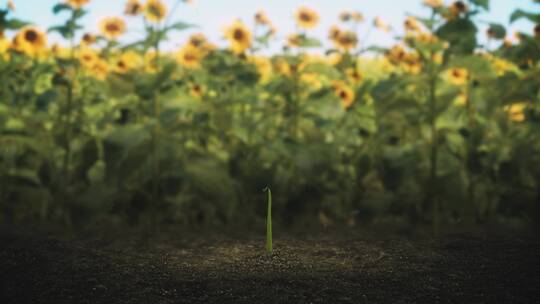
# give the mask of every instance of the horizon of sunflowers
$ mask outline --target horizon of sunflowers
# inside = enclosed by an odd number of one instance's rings
[[[56,43],[50,46],[47,42],[47,33],[37,26],[29,25],[22,27],[11,40],[0,32],[0,55],[7,59],[9,50],[19,52],[33,58],[42,60],[51,57],[67,59],[71,57],[77,58],[87,73],[99,80],[105,80],[109,73],[127,73],[134,69],[141,68],[147,72],[156,72],[156,50],[149,50],[142,53],[131,50],[109,53],[108,50],[117,45],[116,40],[127,32],[127,24],[123,17],[104,17],[100,22],[99,34],[85,33],[77,44],[73,37],[69,37],[70,47],[64,47]],[[263,32],[255,37],[246,24],[238,19],[223,29],[223,34],[228,42],[228,49],[237,55],[244,56],[257,67],[263,81],[268,78],[272,72],[283,75],[290,74],[290,67],[283,61],[270,62],[269,57],[255,54],[259,49],[268,46],[277,29],[262,9],[253,16],[254,26],[253,32]],[[335,25],[329,29],[327,38],[332,42],[334,49],[328,50],[325,55],[306,55],[306,63],[317,61],[332,65],[338,64],[343,53],[359,56],[371,50],[368,46],[362,46],[357,29],[359,24],[365,21],[363,14],[357,11],[343,11],[338,18],[346,28]],[[125,17],[142,17],[146,27],[153,28],[167,27],[174,12],[180,2],[191,3],[193,0],[179,0],[171,10],[162,0],[126,0],[124,13]],[[317,26],[320,18],[319,13],[306,6],[301,6],[294,14],[298,32],[288,35],[284,51],[299,50],[306,50],[311,47],[322,47],[321,41],[309,36],[309,30]],[[203,33],[195,33],[190,36],[186,44],[176,51],[162,53],[158,55],[173,57],[181,67],[188,69],[198,69],[202,61],[208,53],[219,48],[209,41]],[[411,74],[418,74],[421,69],[420,60],[414,52],[407,52],[404,45],[398,43],[389,49],[385,56],[370,60],[372,64],[387,73],[399,68]],[[403,23],[406,38],[428,43],[436,43],[437,39],[414,17],[408,16]],[[449,21],[467,12],[467,5],[462,1],[455,1],[447,7],[442,0],[424,0],[423,5],[439,11]],[[355,96],[351,87],[341,80],[334,80],[332,84],[345,107],[350,106]],[[64,10],[62,5],[70,7],[81,16],[85,15],[83,8],[92,0],[65,0],[54,13]],[[467,71],[463,69],[448,70],[449,82],[462,86],[467,78]],[[364,77],[361,70],[353,68],[346,70],[350,83],[359,83]],[[392,28],[377,16],[372,22],[372,29],[389,32]],[[510,47],[513,43],[512,38],[504,37],[497,37],[490,27],[486,33],[488,38],[496,40],[504,39],[503,45]],[[511,68],[511,64],[493,57],[496,68],[502,72]],[[306,72],[302,77],[305,82],[318,85],[317,76]],[[107,44],[100,50],[107,49],[108,61],[100,53],[99,41]],[[7,11],[15,11],[13,0],[8,0]],[[178,22],[180,29],[192,27],[192,25]],[[434,54],[438,62],[442,60],[441,54]],[[540,36],[537,26],[532,35]],[[519,40],[519,32],[513,39]]]

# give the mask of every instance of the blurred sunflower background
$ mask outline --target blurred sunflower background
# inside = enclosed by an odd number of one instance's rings
[[[359,223],[430,224],[436,232],[441,226],[518,223],[524,227],[540,226],[540,51],[538,1],[436,0],[379,1],[364,5],[351,1],[273,1],[135,0],[115,1],[89,0],[1,1],[0,11],[0,221],[35,220],[59,222],[71,227],[103,221],[124,222],[154,226],[163,223],[179,223],[194,226],[259,223],[265,220],[261,189],[270,184],[275,194],[276,219],[285,224],[306,226],[339,224],[354,227]]]

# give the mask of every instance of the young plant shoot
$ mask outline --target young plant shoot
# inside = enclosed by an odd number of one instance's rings
[[[272,214],[271,210],[272,202],[272,198],[271,191],[269,187],[266,187],[262,190],[267,192],[268,193],[267,212],[267,222],[266,229],[267,227],[266,235],[267,239],[266,244],[266,250],[268,254],[272,254],[273,249],[272,246]]]

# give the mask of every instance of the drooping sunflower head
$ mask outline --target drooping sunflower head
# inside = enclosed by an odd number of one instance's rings
[[[298,26],[303,29],[311,29],[317,26],[320,18],[319,17],[318,13],[314,10],[310,8],[303,6],[298,9],[295,14],[295,18]]]
[[[460,86],[466,84],[469,78],[469,72],[467,69],[463,68],[452,68],[446,71],[448,81],[454,85]]]
[[[130,16],[137,16],[141,14],[143,10],[143,6],[139,0],[128,0],[125,7],[124,14]]]
[[[25,54],[32,57],[35,57],[41,54],[46,50],[47,44],[47,38],[44,32],[41,31],[37,28],[32,26],[28,26],[21,29],[16,35],[13,40],[12,47],[16,50]]]
[[[148,21],[158,23],[165,19],[165,18],[167,14],[167,8],[164,2],[160,0],[148,0],[144,6],[143,10],[144,12],[145,17]]]
[[[225,37],[228,39],[230,47],[233,52],[237,54],[241,54],[251,46],[252,40],[252,35],[248,28],[240,21],[238,20],[225,29]]]
[[[104,19],[103,19],[100,24],[100,30],[103,35],[104,36],[108,39],[111,40],[115,40],[126,32],[126,24],[124,20],[118,17],[109,17]]]
[[[198,68],[203,58],[203,52],[198,48],[190,44],[187,44],[178,51],[176,55],[176,59],[179,64],[185,68],[191,69]]]
[[[70,6],[75,9],[79,9],[90,2],[90,0],[66,0],[66,3]]]

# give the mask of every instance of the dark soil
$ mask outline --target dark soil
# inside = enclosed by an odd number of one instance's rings
[[[274,242],[275,252],[271,257],[264,253],[265,236],[250,236],[234,237],[224,234],[167,232],[152,238],[141,238],[135,233],[122,234],[113,230],[101,235],[56,238],[46,233],[25,233],[4,228],[0,235],[0,304],[15,303],[171,303],[538,303],[540,292],[540,242],[528,237],[485,237],[469,235],[449,235],[437,238],[385,237],[350,232],[325,232],[316,236],[296,235],[287,237],[277,236]]]

